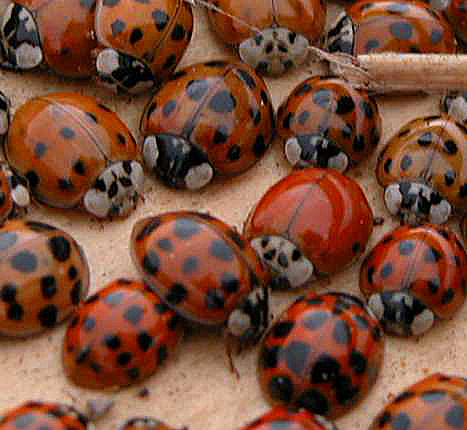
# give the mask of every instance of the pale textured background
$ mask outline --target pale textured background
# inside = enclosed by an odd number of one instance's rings
[[[235,360],[241,377],[238,381],[228,369],[221,330],[203,328],[186,335],[178,350],[178,356],[143,384],[112,393],[83,390],[70,384],[64,376],[61,361],[61,353],[65,324],[40,336],[23,340],[0,339],[0,412],[28,400],[66,401],[82,408],[86,399],[107,397],[116,400],[116,406],[108,416],[98,423],[98,429],[114,429],[125,419],[138,415],[154,416],[178,427],[185,425],[192,430],[236,429],[269,409],[259,389],[256,376],[257,348],[246,352]],[[91,267],[91,292],[97,291],[115,278],[138,276],[129,256],[129,237],[133,223],[143,216],[169,210],[188,209],[207,211],[240,229],[249,210],[269,186],[285,175],[290,170],[283,158],[280,145],[275,144],[257,165],[245,174],[223,182],[219,180],[201,192],[194,193],[169,190],[152,178],[146,180],[144,196],[145,200],[129,218],[110,222],[98,221],[83,213],[50,209],[36,205],[30,212],[31,219],[49,222],[70,232],[84,248]],[[409,384],[434,371],[467,375],[466,347],[465,343],[467,311],[465,306],[452,320],[440,323],[421,339],[386,338],[384,364],[379,379],[368,397],[350,413],[337,421],[341,430],[366,429],[374,416],[388,400]],[[88,81],[71,83],[46,72],[27,73],[22,75],[0,72],[0,87],[12,100],[13,112],[30,97],[53,91],[64,90],[95,96],[117,112],[139,139],[138,125],[147,97],[114,96]],[[437,96],[406,97],[380,97],[378,102],[383,119],[383,142],[405,122],[423,114],[438,113]],[[233,57],[233,52],[216,40],[208,25],[204,12],[196,11],[193,40],[180,66],[215,59]],[[384,225],[375,229],[367,251],[388,231],[397,224],[389,217],[382,204],[382,193],[374,177],[376,153],[370,160],[351,173],[363,187],[376,216],[385,217]],[[313,286],[317,291],[336,290],[359,294],[357,280],[361,260],[343,272],[331,278],[330,284],[321,283]],[[267,81],[276,109],[293,87],[310,74],[303,68],[283,78]],[[275,316],[300,293],[289,294],[281,293],[273,296],[273,309]],[[137,396],[142,387],[148,387],[149,397],[142,399]],[[330,17],[335,16],[338,6],[330,4]],[[457,221],[452,225],[458,232]]]

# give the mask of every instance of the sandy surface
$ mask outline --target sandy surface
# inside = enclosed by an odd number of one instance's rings
[[[64,376],[61,360],[61,353],[65,324],[40,336],[23,340],[0,340],[0,412],[27,400],[34,399],[65,401],[82,408],[86,399],[106,397],[116,400],[116,407],[97,427],[103,429],[113,429],[125,419],[138,415],[155,416],[174,426],[186,425],[193,430],[236,429],[267,410],[268,406],[259,389],[256,373],[257,349],[250,350],[235,360],[241,377],[238,381],[228,369],[221,331],[204,328],[188,334],[180,346],[178,356],[143,384],[112,393],[106,393],[84,390],[70,384]],[[30,212],[31,219],[49,222],[70,232],[84,248],[91,267],[91,291],[98,290],[117,277],[137,277],[129,252],[129,236],[133,223],[143,216],[169,210],[188,209],[207,211],[240,229],[250,209],[268,187],[288,172],[289,168],[283,158],[280,145],[274,145],[257,165],[244,175],[225,181],[219,181],[196,193],[169,190],[152,178],[146,178],[144,200],[129,218],[110,222],[98,221],[84,213],[51,209],[36,205]],[[389,336],[386,341],[384,363],[379,379],[368,397],[350,413],[336,422],[342,430],[365,429],[382,406],[405,386],[434,371],[461,374],[467,374],[466,350],[467,306],[451,320],[441,323],[421,339],[402,339]],[[13,112],[30,97],[52,91],[65,90],[95,96],[118,112],[138,138],[139,119],[147,97],[114,96],[90,82],[71,83],[45,72],[28,73],[22,75],[0,72],[0,87],[12,100]],[[437,98],[433,96],[379,97],[378,102],[383,119],[383,142],[405,122],[423,114],[434,114],[438,112]],[[185,66],[200,61],[233,57],[233,53],[215,39],[207,24],[204,13],[197,11],[193,40],[180,66]],[[385,218],[383,226],[375,228],[368,250],[388,231],[395,226],[382,204],[382,192],[374,179],[375,155],[351,174],[361,184],[376,215]],[[312,287],[320,291],[334,290],[358,293],[357,276],[361,261],[332,278],[329,284],[316,284]],[[280,79],[267,81],[276,108],[297,83],[310,74],[302,69]],[[272,308],[276,315],[299,294],[274,294]],[[137,395],[144,386],[149,390],[149,396],[143,399]],[[331,5],[331,16],[335,15],[336,7]]]

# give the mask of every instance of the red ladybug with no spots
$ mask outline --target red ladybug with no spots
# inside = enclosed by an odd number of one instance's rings
[[[411,53],[443,53],[448,54],[456,52],[456,40],[450,25],[442,15],[431,8],[425,2],[414,0],[410,1],[400,0],[361,0],[351,4],[338,18],[327,34],[326,49],[331,52],[340,52],[354,56],[386,52]]]
[[[141,132],[144,137],[142,148],[143,157],[147,167],[156,173],[167,185],[180,188],[199,189],[208,183],[215,174],[226,175],[238,174],[247,170],[261,158],[270,145],[274,128],[274,112],[269,92],[263,80],[246,64],[214,61],[194,65],[180,71],[158,91],[149,103],[143,115],[141,123]]]
[[[376,380],[381,365],[383,354],[383,334],[380,324],[361,300],[351,295],[342,293],[331,293],[321,294],[309,293],[295,301],[276,321],[266,335],[260,352],[259,367],[259,377],[261,386],[268,398],[275,404],[298,409],[303,408],[310,412],[332,418],[340,416],[347,412],[366,395]]]
[[[382,239],[365,259],[360,269],[360,289],[367,299],[370,308],[386,330],[401,335],[419,335],[430,329],[436,318],[445,319],[450,317],[461,307],[465,300],[467,276],[467,255],[457,236],[446,227],[433,225],[424,225],[419,227],[401,227],[388,234]]]
[[[152,87],[166,78],[172,73],[183,54],[191,38],[193,23],[191,7],[185,0],[149,0],[145,1],[123,0],[7,0],[2,12],[0,27],[0,66],[16,70],[27,70],[45,64],[60,75],[75,78],[95,76],[102,84],[120,90],[136,93]]]
[[[381,120],[375,100],[365,91],[356,89],[349,83],[342,79],[317,76],[306,80],[293,89],[290,95],[281,105],[278,110],[277,121],[277,132],[284,145],[284,151],[287,159],[294,167],[310,167],[332,168],[342,172],[369,157],[378,144],[381,134]]]
[[[467,381],[464,377],[453,376],[437,373],[423,379],[406,389],[394,398],[376,417],[368,430],[420,429],[427,430],[451,430],[467,428]]]
[[[240,58],[252,67],[259,73],[273,76],[282,74],[293,67],[304,63],[307,58],[309,46],[319,41],[325,26],[326,14],[326,2],[322,0],[276,0],[272,2],[268,0],[257,0],[253,2],[246,0],[209,0],[216,6],[218,10],[209,9],[208,15],[215,31],[225,43],[238,47]]]
[[[72,319],[65,335],[63,356],[66,375],[76,384],[85,387],[99,389],[118,388],[142,381],[154,373],[174,351],[182,334],[180,317],[171,310],[143,283],[125,279],[118,279],[87,299]]]
[[[125,216],[134,209],[142,191],[144,176],[142,167],[137,160],[138,154],[136,143],[128,128],[114,112],[92,98],[70,93],[55,93],[33,98],[18,109],[13,117],[4,146],[5,157],[14,172],[27,180],[33,196],[40,201],[53,207],[66,208],[81,206],[97,217]]]
[[[0,228],[0,334],[11,336],[27,336],[53,327],[72,313],[84,299],[89,289],[89,270],[85,254],[77,242],[67,233],[50,225],[33,221],[14,220],[5,222]]]
[[[267,277],[254,250],[244,238],[234,229],[223,222],[207,214],[187,211],[165,213],[139,220],[133,228],[131,239],[131,246],[133,259],[145,282],[172,308],[186,318],[208,325],[225,324],[229,333],[243,345],[257,342],[269,324]]]
[[[303,170],[295,171],[269,188],[251,212],[244,226],[244,234],[274,277],[274,284],[288,288],[298,288],[316,276],[335,273],[353,261],[363,253],[373,229],[373,213],[361,188],[355,181],[332,169],[307,168]]]

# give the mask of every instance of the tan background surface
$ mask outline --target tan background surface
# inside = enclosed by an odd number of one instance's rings
[[[87,399],[107,397],[117,401],[114,410],[96,426],[100,429],[114,429],[125,419],[138,415],[154,416],[174,426],[187,426],[192,430],[235,430],[269,409],[258,387],[256,373],[257,347],[235,359],[241,377],[238,381],[228,369],[221,330],[207,328],[197,329],[186,335],[178,350],[178,356],[143,384],[112,393],[83,390],[70,384],[64,376],[61,361],[61,353],[65,324],[40,336],[23,340],[0,339],[0,412],[27,400],[66,401],[82,408]],[[138,276],[129,256],[129,236],[133,223],[141,217],[163,211],[189,208],[209,212],[240,229],[250,209],[268,187],[288,172],[289,168],[283,158],[280,145],[276,144],[256,166],[244,175],[225,181],[217,181],[201,192],[194,193],[168,190],[150,176],[146,179],[144,200],[129,218],[111,222],[99,221],[83,213],[50,209],[36,205],[30,212],[30,218],[51,223],[70,232],[85,249],[91,268],[91,293],[115,278]],[[467,375],[466,344],[467,306],[451,320],[439,324],[421,339],[387,338],[384,363],[379,379],[368,397],[350,413],[337,421],[340,430],[365,429],[382,406],[405,386],[434,371]],[[138,122],[148,97],[114,96],[88,81],[71,83],[44,72],[19,74],[0,72],[0,88],[11,98],[13,112],[30,97],[53,91],[66,90],[95,96],[117,112],[139,139]],[[378,97],[384,130],[382,143],[405,122],[417,116],[438,113],[437,97],[432,96]],[[197,10],[193,40],[180,66],[213,59],[233,57],[233,52],[216,40],[209,28],[204,12]],[[384,225],[375,229],[367,251],[388,231],[396,225],[382,205],[382,192],[374,178],[376,155],[352,173],[364,189],[376,216],[385,217]],[[312,286],[318,291],[335,290],[359,294],[357,280],[359,262],[331,279],[330,285],[323,283]],[[303,68],[283,78],[267,81],[276,109],[294,86],[310,74]],[[300,293],[273,295],[273,309],[275,316]],[[144,400],[137,395],[143,386],[151,393]],[[330,5],[330,17],[334,17],[339,6]]]

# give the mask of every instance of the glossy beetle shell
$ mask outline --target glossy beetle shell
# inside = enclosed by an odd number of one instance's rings
[[[46,428],[52,430],[67,430],[72,428],[78,430],[91,430],[95,427],[90,423],[89,419],[71,406],[56,403],[37,401],[29,401],[15,408],[8,410],[4,415],[0,417],[0,430],[15,430],[19,428],[26,430],[37,430]]]
[[[235,230],[226,224],[206,214],[185,211],[167,213],[138,221],[133,228],[131,242],[133,260],[147,283],[173,308],[186,317],[207,324],[223,324],[235,308],[254,288],[265,284],[266,276],[254,251]]]
[[[179,317],[164,304],[160,300],[150,289],[140,282],[123,279],[118,279],[87,299],[71,321],[65,336],[63,357],[66,375],[77,385],[96,389],[117,388],[139,382],[151,376],[173,352],[181,336]]]
[[[467,151],[467,128],[462,124],[456,121],[450,116],[444,114],[437,116],[432,116],[414,119],[403,126],[387,143],[379,155],[376,170],[376,175],[379,183],[384,187],[394,183],[409,182],[417,182],[428,186],[451,204],[454,210],[462,212],[467,209]]]
[[[179,187],[198,188],[205,185],[198,180],[192,186],[188,180],[180,182],[178,176],[189,177],[190,168],[203,163],[200,159],[209,164],[214,173],[225,175],[240,174],[254,165],[264,154],[271,142],[274,125],[274,113],[269,92],[263,80],[248,66],[241,63],[209,62],[194,65],[179,72],[157,92],[147,106],[141,121],[141,132],[146,139],[143,144],[143,156],[147,166],[157,172],[168,185]],[[155,150],[157,155],[153,156],[153,152],[148,150],[146,146],[152,137],[147,136],[172,136],[193,146],[197,151],[195,166],[182,167],[182,173],[175,175],[170,170],[176,169],[182,154],[177,157],[169,153],[167,162],[163,161],[162,149]],[[176,152],[178,148],[174,147],[171,151]]]
[[[349,83],[341,79],[321,76],[307,79],[294,88],[288,97],[279,107],[277,119],[277,132],[280,138],[285,145],[285,151],[287,155],[288,140],[292,138],[300,139],[314,136],[324,138],[346,154],[350,165],[354,165],[366,158],[372,153],[379,141],[381,134],[381,119],[376,102],[367,92],[355,88]],[[296,164],[300,167],[307,164],[302,160],[307,158],[305,154],[306,150],[302,148],[301,161]],[[317,167],[328,167],[325,165],[310,163]]]
[[[433,225],[424,225],[419,227],[401,227],[386,235],[365,258],[360,271],[360,288],[365,297],[370,300],[369,305],[386,329],[402,335],[420,334],[430,328],[434,317],[444,319],[451,317],[464,303],[466,291],[467,273],[467,254],[455,234],[446,227]]]
[[[82,204],[86,193],[92,188],[110,200],[120,193],[128,193],[127,198],[130,204],[122,212],[131,210],[136,204],[136,196],[142,187],[142,169],[136,161],[138,153],[136,143],[129,130],[114,112],[92,98],[70,93],[56,93],[31,99],[17,110],[10,127],[4,148],[6,158],[14,171],[27,179],[33,195],[40,201],[55,207],[64,208],[71,208]],[[103,183],[98,179],[105,169],[118,162],[122,165],[122,180],[118,174]],[[115,211],[110,207],[104,211],[108,215],[119,214],[120,209]]]
[[[445,375],[440,373],[436,373],[421,380],[406,389],[398,395],[379,413],[368,430],[391,430],[396,428],[434,430],[447,430],[467,428],[467,380],[462,377]]]
[[[238,46],[247,40],[252,39],[258,47],[265,44],[265,54],[277,49],[277,56],[283,55],[282,64],[278,66],[279,70],[271,71],[271,65],[267,63],[267,58],[257,58],[253,55],[243,59],[260,73],[279,74],[284,72],[295,65],[300,64],[306,60],[308,52],[304,51],[301,59],[295,55],[291,57],[286,54],[295,50],[298,43],[310,44],[318,42],[323,32],[326,18],[326,5],[324,1],[316,0],[280,0],[273,2],[266,0],[260,0],[253,3],[243,0],[221,0],[214,3],[223,13],[211,10],[208,11],[208,15],[215,31],[226,44]],[[284,37],[269,39],[268,30],[279,32],[284,31]],[[252,27],[264,32],[259,34],[253,31]],[[247,23],[242,26],[238,21]]]
[[[357,298],[348,294],[338,293],[317,294],[310,293],[296,300],[275,322],[264,339],[259,362],[259,378],[261,386],[268,398],[275,404],[296,408],[304,408],[310,412],[333,418],[344,414],[368,393],[375,381],[382,361],[384,344],[380,325],[365,305]]]
[[[420,1],[386,0],[360,0],[347,7],[346,11],[337,18],[337,22],[328,33],[328,51],[333,52],[342,52],[352,55],[357,55],[386,52],[415,53],[456,53],[456,43],[454,34],[447,20],[439,13],[433,10],[426,4]]]
[[[245,237],[251,241],[262,236],[277,236],[287,239],[297,247],[298,251],[311,261],[317,274],[332,274],[349,264],[364,252],[368,240],[373,230],[373,213],[363,192],[355,181],[331,169],[310,168],[293,172],[269,188],[251,212],[244,226]],[[266,265],[268,260],[264,255],[260,255]]]
[[[6,222],[0,228],[0,333],[10,336],[24,336],[36,333],[52,327],[65,318],[76,309],[86,295],[89,287],[89,269],[83,250],[70,235],[59,229],[43,223],[19,220]]]

